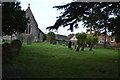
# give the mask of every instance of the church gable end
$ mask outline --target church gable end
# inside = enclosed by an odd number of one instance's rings
[[[43,36],[41,36],[43,33],[38,27],[38,25],[32,12],[30,8],[30,5],[29,5],[26,11],[26,18],[28,18],[29,19],[26,27],[25,34],[31,35],[33,41],[43,41],[42,38],[43,40]],[[39,31],[37,30],[39,29]]]

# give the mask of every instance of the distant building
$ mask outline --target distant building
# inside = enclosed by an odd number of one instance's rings
[[[56,39],[55,43],[59,44],[63,44],[67,45],[69,40],[70,40],[67,36],[58,34],[56,34]]]
[[[106,43],[112,45],[113,46],[117,45],[117,44],[115,40],[115,36],[110,36],[106,35]],[[98,37],[99,38],[98,43],[104,43],[105,37],[103,34]],[[119,42],[119,44],[120,44],[120,43]]]
[[[77,43],[78,39],[77,40],[76,36],[74,36],[69,40],[72,42]]]
[[[56,34],[56,39],[61,39],[66,40],[70,40],[67,36],[58,34]]]

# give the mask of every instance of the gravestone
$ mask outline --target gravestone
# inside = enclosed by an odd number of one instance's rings
[[[27,39],[27,44],[30,45],[32,44],[32,37],[28,38]]]
[[[22,44],[22,42],[18,40],[13,40],[15,41],[12,41],[10,46],[13,57],[14,56],[18,54],[21,48]]]
[[[22,43],[23,41],[23,36],[20,34],[18,34],[17,37],[17,39],[21,41]]]
[[[68,47],[69,48],[71,48],[72,44],[71,40],[70,42],[69,40]]]
[[[10,44],[9,43],[6,43],[2,44],[2,62],[3,64],[9,62],[9,60],[13,57],[11,55]]]

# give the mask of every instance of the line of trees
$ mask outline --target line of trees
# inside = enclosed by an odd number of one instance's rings
[[[94,46],[94,45],[98,43],[98,36],[95,36],[95,34],[91,34],[81,33],[77,33],[76,36],[78,40],[77,43],[78,45],[76,51],[80,51],[79,50],[81,46],[81,51],[84,51],[85,46],[88,45],[89,49],[89,51],[93,51],[92,50]]]

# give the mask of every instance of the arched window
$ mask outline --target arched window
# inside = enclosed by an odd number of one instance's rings
[[[28,16],[28,21],[26,29],[26,34],[30,34],[31,30],[31,26],[30,19]]]
[[[26,34],[30,34],[31,32],[31,27],[29,23],[26,28]]]

